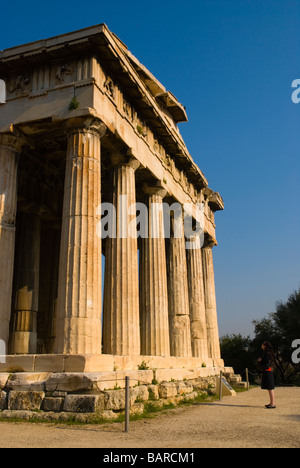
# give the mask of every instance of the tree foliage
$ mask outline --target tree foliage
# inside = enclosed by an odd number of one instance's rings
[[[290,295],[286,302],[276,302],[276,311],[269,314],[267,318],[260,320],[253,321],[254,327],[254,338],[250,340],[250,337],[245,338],[240,335],[227,335],[221,339],[221,344],[222,354],[226,365],[234,367],[236,373],[242,373],[247,367],[252,375],[256,373],[257,365],[257,360],[259,356],[262,343],[265,341],[271,342],[275,353],[275,360],[274,365],[277,382],[284,384],[294,383],[300,375],[300,365],[292,361],[292,355],[294,350],[291,345],[295,340],[300,339],[300,289]]]

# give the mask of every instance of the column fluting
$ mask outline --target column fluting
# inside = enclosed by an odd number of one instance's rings
[[[207,336],[206,313],[203,275],[202,256],[200,243],[200,239],[197,237],[193,243],[193,248],[187,250],[187,266],[188,276],[189,298],[190,311],[191,329],[192,351],[193,357],[205,358],[208,357]]]
[[[144,191],[146,196],[145,201],[147,209],[148,223],[148,236],[141,239],[140,248],[140,306],[141,328],[141,351],[143,355],[156,356],[170,356],[170,340],[169,329],[168,306],[167,273],[163,210],[163,199],[167,192],[160,187],[155,186],[151,187],[145,186]]]
[[[191,334],[189,310],[189,301],[186,257],[185,240],[183,225],[183,218],[180,214],[180,218],[176,220],[181,224],[181,233],[175,235],[174,222],[174,217],[172,220],[171,237],[169,241],[167,254],[168,276],[169,319],[171,356],[184,357],[192,357],[191,342]]]
[[[216,301],[215,280],[214,275],[213,254],[211,246],[207,246],[202,249],[203,272],[205,296],[206,318],[207,328],[208,350],[209,357],[216,359],[218,359],[221,357],[218,326],[217,309]]]
[[[115,235],[106,238],[105,271],[103,325],[103,350],[104,354],[121,355],[140,355],[140,332],[139,299],[138,258],[137,230],[135,221],[136,215],[136,199],[135,172],[140,164],[136,159],[125,157],[118,153],[114,153],[112,157],[111,188],[111,202],[115,210]]]
[[[101,239],[97,232],[97,226],[101,219],[99,208],[101,201],[101,138],[104,134],[106,129],[103,123],[97,120],[88,119],[75,126],[71,120],[67,125],[68,145],[66,169],[59,272],[59,284],[56,317],[56,335],[54,348],[56,353],[65,354],[101,354],[102,270],[102,262]]]
[[[0,137],[0,339],[4,343],[6,353],[8,348],[9,332],[9,326],[11,314],[13,273],[14,267],[15,237],[16,223],[17,199],[18,167],[18,155],[21,151],[22,143],[19,138],[9,134],[1,134]]]

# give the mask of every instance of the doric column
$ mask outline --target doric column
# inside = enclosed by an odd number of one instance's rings
[[[148,209],[148,237],[141,240],[140,249],[140,307],[141,329],[141,352],[143,355],[156,356],[170,356],[170,343],[169,330],[168,307],[167,272],[163,212],[163,198],[167,192],[160,187],[143,187],[146,194],[146,205]]]
[[[17,189],[18,167],[18,153],[20,153],[22,144],[20,139],[12,135],[4,134],[0,134],[0,339],[5,343],[7,351],[9,332],[9,325],[11,313],[13,272],[14,264],[15,234],[16,213],[17,205]]]
[[[101,202],[101,151],[100,138],[104,135],[106,128],[100,121],[88,118],[80,123],[71,121],[67,123],[68,146],[66,166],[63,212],[60,257],[58,298],[56,324],[55,352],[63,354],[101,354],[101,302],[102,293],[101,280],[102,274],[101,239],[97,234],[97,225],[100,221],[99,206]]]
[[[21,214],[20,229],[18,247],[18,252],[16,265],[15,284],[15,290],[13,306],[13,315],[11,349],[11,354],[35,354],[37,351],[37,319],[39,299],[39,279],[40,257],[40,233],[41,223],[40,216],[33,213],[25,212]]]
[[[174,218],[172,221],[171,237],[169,243],[167,256],[168,274],[168,287],[169,309],[170,342],[171,352],[171,356],[184,357],[192,357],[191,342],[191,335],[189,309],[188,282],[187,277],[187,267],[186,258],[185,239],[183,225],[183,219],[181,215],[177,222],[181,223],[181,231],[180,238],[177,231],[177,238],[174,234]]]
[[[113,166],[112,171],[112,192],[111,201],[116,213],[115,226],[115,235],[106,239],[105,279],[104,294],[103,329],[103,350],[104,354],[123,355],[140,355],[139,295],[138,276],[138,255],[136,225],[135,220],[136,215],[135,208],[136,199],[135,176],[135,170],[139,167],[139,163],[136,159],[124,157],[119,154],[115,153],[112,157]]]
[[[206,317],[207,331],[208,347],[208,354],[210,358],[218,359],[221,357],[220,348],[216,302],[215,281],[214,277],[213,254],[211,246],[207,246],[202,249],[203,270],[204,284],[205,297]]]
[[[206,314],[203,276],[202,255],[199,237],[195,237],[193,246],[195,248],[187,249],[187,266],[188,276],[189,298],[191,329],[192,351],[193,357],[205,358],[208,357],[207,337]]]

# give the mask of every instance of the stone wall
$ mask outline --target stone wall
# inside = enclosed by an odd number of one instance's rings
[[[96,373],[92,374],[82,373],[62,373],[58,374],[40,373],[1,373],[0,378],[0,418],[39,419],[66,421],[71,419],[86,422],[92,421],[95,417],[106,420],[118,419],[125,411],[125,399],[124,380],[112,378],[118,373]],[[192,380],[176,380],[157,382],[152,371],[146,370],[144,371],[134,371],[130,373],[130,402],[131,414],[142,414],[150,405],[160,409],[171,404],[175,406],[184,401],[192,401],[202,394],[215,393],[216,387],[216,376],[197,377]]]

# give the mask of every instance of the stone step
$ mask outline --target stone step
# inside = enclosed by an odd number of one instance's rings
[[[234,375],[230,377],[230,381],[233,385],[234,384],[238,383],[242,381],[242,379],[241,375]]]

